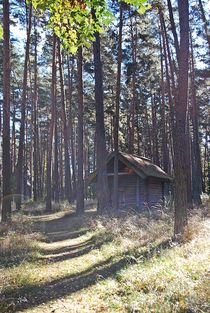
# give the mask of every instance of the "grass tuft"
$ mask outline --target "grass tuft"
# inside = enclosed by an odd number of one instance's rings
[[[32,223],[27,218],[20,214],[17,214],[14,218],[12,222],[8,223],[1,223],[0,226],[0,269],[8,268],[13,266],[17,266],[21,263],[23,263],[34,258],[39,251],[37,242],[41,239],[41,234],[35,233],[33,231]]]

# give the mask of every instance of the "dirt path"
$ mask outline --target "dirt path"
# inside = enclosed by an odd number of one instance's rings
[[[209,262],[209,251],[208,240],[210,223],[208,219],[204,220],[199,217],[191,221],[194,231],[194,237],[183,245],[176,245],[169,240],[171,232],[167,221],[161,220],[152,220],[146,221],[144,217],[119,218],[112,220],[107,218],[107,224],[104,225],[100,217],[95,218],[95,212],[88,212],[84,217],[80,218],[71,213],[61,213],[30,217],[33,222],[34,229],[40,231],[43,235],[32,242],[31,247],[35,249],[29,250],[29,257],[23,258],[12,265],[5,266],[0,277],[0,313],[100,313],[123,313],[140,312],[149,313],[208,312],[208,287],[207,277]],[[91,219],[97,222],[97,227],[91,227]],[[134,227],[135,219],[139,219],[138,228]],[[26,239],[25,244],[29,244]]]
[[[96,283],[113,275],[120,269],[126,266],[127,262],[127,258],[122,256],[117,251],[110,249],[110,239],[99,233],[95,233],[88,228],[89,219],[94,217],[95,212],[88,212],[83,218],[79,218],[72,214],[57,214],[32,217],[34,228],[44,235],[44,239],[38,243],[40,254],[32,263],[23,264],[19,266],[20,275],[25,276],[25,282],[19,285],[5,293],[4,297],[8,303],[6,312],[37,312],[39,306],[43,307],[43,303],[45,303],[44,308],[44,312],[55,312],[51,310],[52,301],[56,303],[65,297],[88,288]]]

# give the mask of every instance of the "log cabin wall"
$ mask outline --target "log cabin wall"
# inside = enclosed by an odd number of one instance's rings
[[[141,178],[137,176],[137,177],[139,181],[139,201],[138,206],[140,209],[144,209],[147,203],[147,187],[146,180]]]
[[[131,173],[133,174],[123,175],[119,175],[119,206],[120,208],[133,207],[143,208],[145,206],[146,198],[146,192],[145,181],[137,176],[135,173]],[[110,191],[110,194],[112,203],[113,203],[114,195],[113,180],[113,176],[109,176],[108,179]]]
[[[143,179],[134,173],[124,175],[119,175],[119,208],[126,208],[131,207],[135,208],[144,209],[149,206],[150,209],[154,209],[158,207],[163,204],[163,200],[164,194],[163,184],[161,180],[153,178]],[[113,175],[108,177],[108,181],[109,185],[111,201],[113,202],[114,196],[113,179],[114,181]]]
[[[137,175],[133,173],[131,174],[123,175],[119,175],[119,183],[118,181],[119,187],[119,206],[120,208],[131,207],[136,207],[136,179]],[[113,202],[114,196],[114,192],[113,183],[114,179],[113,175],[108,177],[108,181],[110,190],[111,198],[112,204]]]
[[[148,203],[150,207],[150,208],[154,208],[154,209],[160,206],[161,205],[163,205],[164,196],[164,192],[163,183],[160,179],[154,178],[148,178],[147,182],[148,190]]]

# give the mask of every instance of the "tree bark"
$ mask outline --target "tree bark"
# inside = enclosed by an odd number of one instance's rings
[[[34,41],[35,39],[34,48],[34,85],[33,106],[33,155],[33,177],[34,175],[33,184],[33,193],[34,201],[37,201],[39,197],[39,188],[38,184],[39,176],[39,133],[37,120],[38,102],[38,85],[37,80],[38,76],[37,57],[37,38],[36,21],[34,24]]]
[[[191,117],[193,128],[192,154],[192,159],[193,169],[192,173],[193,177],[193,201],[194,199],[195,204],[199,205],[201,204],[202,184],[202,174],[201,157],[199,141],[199,135],[198,114],[199,116],[198,109],[198,105],[196,99],[195,73],[194,60],[192,41],[192,35],[190,39],[191,53],[191,69],[190,73],[191,83]]]
[[[137,37],[137,28],[135,23],[135,30],[134,27],[132,17],[133,16],[130,16],[131,24],[131,39],[132,59],[132,99],[130,109],[130,114],[129,133],[128,152],[131,154],[135,153],[134,152],[134,147],[135,129],[136,101],[136,67],[137,61],[136,63]]]
[[[62,62],[60,46],[60,41],[58,44],[59,70],[60,76],[61,100],[61,109],[63,125],[64,148],[65,166],[65,198],[68,199],[69,203],[71,203],[72,199],[72,195],[71,176],[70,164],[69,149],[68,133],[67,122],[66,114],[65,101],[64,82],[62,64]]]
[[[153,150],[153,162],[157,165],[159,165],[159,156],[158,141],[158,137],[157,120],[157,112],[156,105],[157,107],[156,99],[156,95],[151,95],[152,114],[152,138],[153,146],[152,144]]]
[[[162,38],[164,59],[167,88],[168,99],[169,105],[170,119],[169,128],[171,143],[172,143],[171,148],[171,157],[173,162],[172,163],[174,166],[174,143],[173,141],[175,137],[175,106],[177,94],[174,77],[173,78],[174,73],[174,69],[169,46],[166,30],[164,18],[162,11],[159,12],[160,16],[160,22]],[[170,78],[171,75],[171,80]]]
[[[78,173],[77,184],[77,206],[76,208],[77,214],[83,214],[84,212],[84,176],[83,172],[84,154],[84,148],[83,150],[84,145],[83,132],[84,131],[83,126],[84,111],[83,98],[83,54],[82,47],[78,48],[77,72],[78,70],[78,155],[77,160],[78,164],[78,168],[77,175]]]
[[[4,222],[8,221],[11,217],[11,186],[10,182],[11,178],[10,141],[10,72],[11,74],[10,67],[10,20],[9,13],[10,5],[8,0],[4,0],[3,3],[3,29],[4,33],[3,38],[3,190],[2,213],[2,221]]]
[[[59,173],[58,150],[58,116],[57,103],[56,98],[57,100],[56,93],[56,89],[55,91],[55,121],[54,138],[54,172],[53,170],[54,177],[53,188],[54,196],[54,200],[57,204],[59,201],[59,183],[58,185],[59,177]]]
[[[100,49],[100,37],[98,31],[95,34],[95,40],[93,43],[94,65],[95,79],[95,95],[96,117],[96,138],[97,160],[97,170],[98,174],[97,179],[97,188],[98,210],[100,213],[104,213],[110,210],[110,205],[108,183],[107,175],[106,158],[107,155],[106,150],[105,132],[104,117],[104,112],[103,89],[103,82],[102,67]]]
[[[177,33],[175,24],[174,20],[173,11],[171,3],[171,0],[167,0],[168,7],[170,20],[171,26],[172,31],[174,39],[174,43],[176,52],[177,59],[179,59],[179,45]]]
[[[25,52],[25,57],[24,66],[22,94],[21,107],[21,123],[20,127],[19,146],[18,151],[17,172],[17,189],[16,194],[17,192],[16,209],[20,211],[22,199],[22,193],[24,166],[24,152],[25,130],[26,108],[27,95],[27,91],[28,69],[29,58],[30,46],[31,33],[32,23],[32,5],[30,2],[29,6],[28,21],[27,32],[27,36]]]
[[[209,53],[210,51],[210,30],[208,29],[208,25],[207,20],[205,14],[204,8],[203,7],[202,0],[199,0],[199,5],[201,13],[201,16],[204,26],[205,33],[209,48]]]
[[[166,30],[164,17],[162,12],[160,12],[160,21],[163,45],[163,49],[165,65],[166,77],[169,106],[170,111],[171,129],[172,133],[174,133],[175,127],[175,112],[174,105],[176,101],[176,90],[175,81],[173,76],[174,74],[174,70],[172,62],[170,50]],[[171,73],[171,82],[170,79],[170,75]],[[173,94],[174,97],[172,97],[172,92]],[[169,71],[170,68],[170,72]]]
[[[161,131],[162,143],[161,141],[162,147],[162,163],[164,171],[168,172],[169,170],[169,159],[167,143],[166,121],[165,106],[165,89],[164,72],[163,53],[163,45],[161,35],[160,36],[160,52],[161,62],[160,60],[161,66],[161,101],[160,99],[161,105],[161,125],[162,123]]]
[[[12,171],[14,174],[16,162],[16,133],[15,126],[16,116],[16,112],[15,99],[13,98],[13,110],[12,127]]]
[[[56,37],[54,34],[53,39],[53,49],[52,70],[52,80],[51,101],[51,118],[49,128],[48,139],[47,160],[47,168],[46,187],[47,194],[46,199],[46,211],[48,212],[52,211],[52,156],[53,136],[55,119],[55,115],[56,97]]]
[[[120,3],[120,10],[119,25],[118,46],[118,56],[117,71],[117,75],[116,96],[116,106],[115,113],[114,134],[114,150],[115,154],[114,163],[114,201],[113,205],[115,210],[118,211],[119,207],[119,202],[118,181],[118,163],[119,143],[119,110],[120,102],[121,82],[121,75],[122,55],[122,38],[123,18],[123,5],[124,4]]]
[[[74,136],[73,121],[72,102],[72,98],[73,78],[73,74],[74,58],[72,61],[71,68],[70,65],[70,58],[68,57],[67,56],[68,74],[68,90],[69,110],[69,127],[70,137],[71,155],[72,175],[72,197],[74,200],[76,193],[76,179],[75,160],[75,153]]]
[[[189,5],[188,0],[179,0],[178,3],[179,14],[180,30],[180,46],[178,62],[179,67],[178,88],[178,96],[176,104],[176,123],[174,143],[174,152],[175,156],[174,161],[175,187],[175,216],[174,235],[181,238],[183,237],[187,223],[188,196],[187,173],[187,169],[191,165],[186,161],[188,160],[187,156],[188,152],[186,150],[188,146],[187,141],[187,117],[188,95],[188,72],[189,50]]]

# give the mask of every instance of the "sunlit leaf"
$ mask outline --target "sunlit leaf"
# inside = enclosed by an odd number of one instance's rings
[[[1,24],[0,27],[0,39],[3,39],[3,28]]]

